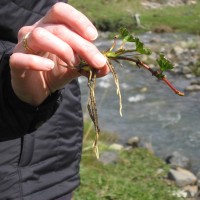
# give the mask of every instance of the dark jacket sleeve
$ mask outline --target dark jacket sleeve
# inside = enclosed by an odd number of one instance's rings
[[[29,1],[31,0],[0,0],[0,39],[6,41],[14,42],[16,43],[17,41],[17,37],[19,29],[23,26],[27,25],[31,25],[37,21],[39,19],[45,15],[45,14],[55,2],[68,2],[65,0],[35,0]]]
[[[51,95],[38,107],[34,107],[28,104],[21,101],[15,94],[12,88],[11,83],[9,60],[14,44],[7,42],[0,41],[0,141],[19,137],[34,130],[44,122],[51,117],[57,108],[61,100],[61,96],[59,91],[58,91]]]
[[[61,99],[61,95],[59,91],[48,97],[41,105],[37,107],[33,107],[21,101],[17,97],[13,91],[11,85],[10,75],[9,60],[12,50],[14,46],[17,41],[17,33],[21,27],[27,25],[31,25],[41,18],[50,8],[53,5],[58,1],[67,2],[66,0],[44,0],[40,1],[34,0],[35,1],[7,0],[1,0],[0,3],[0,70],[0,140],[4,140],[19,137],[34,130],[44,122],[52,116],[58,106]]]

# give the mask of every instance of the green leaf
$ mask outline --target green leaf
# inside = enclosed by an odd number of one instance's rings
[[[161,54],[159,59],[157,59],[157,63],[159,64],[161,71],[163,71],[170,70],[174,68],[172,63],[167,59],[165,58],[163,54]]]
[[[135,37],[125,28],[120,28],[120,33],[122,37],[124,42],[135,42]]]
[[[147,48],[144,48],[144,43],[143,43],[138,39],[140,38],[135,38],[136,47],[136,51],[142,54],[149,55],[151,54],[151,50]]]

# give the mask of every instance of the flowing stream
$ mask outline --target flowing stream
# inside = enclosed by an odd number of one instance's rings
[[[120,117],[119,112],[118,98],[116,94],[114,82],[111,73],[105,77],[98,79],[97,83],[96,94],[98,109],[100,126],[101,130],[112,132],[118,134],[120,142],[125,144],[130,137],[135,136],[139,136],[143,140],[152,144],[154,150],[157,155],[164,158],[174,151],[178,151],[191,159],[192,167],[194,171],[200,170],[200,92],[185,93],[185,97],[181,97],[175,94],[161,81],[156,80],[148,71],[134,67],[127,63],[122,67],[117,67],[120,82],[123,104],[123,118]],[[168,74],[168,78],[179,90],[183,91],[185,87],[189,84],[189,80],[180,75],[172,75]],[[84,112],[87,113],[86,106],[88,96],[87,79],[85,78],[80,78],[80,82],[82,94],[82,101]],[[96,43],[99,48],[106,49],[110,46],[111,42],[102,40]],[[164,42],[169,42],[173,43],[174,37],[177,41],[177,37],[166,35],[166,37],[160,36]],[[146,35],[142,35],[143,41],[147,42],[152,36]]]

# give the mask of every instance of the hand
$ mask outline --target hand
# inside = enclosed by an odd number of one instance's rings
[[[90,65],[99,70],[98,72],[98,76],[103,76],[107,74],[109,70],[106,64],[106,59],[92,43],[92,41],[96,39],[98,34],[96,29],[90,21],[84,15],[68,4],[62,3],[56,3],[43,18],[31,26],[26,26],[21,28],[18,35],[18,40],[19,42],[14,49],[13,55],[10,57],[11,79],[12,86],[15,93],[22,101],[36,106],[42,103],[49,94],[59,89],[72,80],[80,75],[79,71],[69,68],[72,66],[79,65],[80,57],[87,61]],[[29,34],[26,41],[31,51],[27,51],[23,46],[23,38],[28,32]],[[63,65],[69,66],[64,68]]]

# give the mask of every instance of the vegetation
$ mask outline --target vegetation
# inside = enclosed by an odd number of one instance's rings
[[[115,37],[113,44],[110,48],[102,52],[107,59],[106,63],[110,70],[113,76],[114,81],[116,88],[116,92],[119,98],[119,112],[122,117],[122,101],[120,89],[120,84],[118,79],[118,75],[113,64],[114,61],[116,64],[121,65],[120,61],[125,61],[133,63],[139,68],[143,68],[147,70],[154,76],[159,80],[164,81],[172,90],[176,94],[180,96],[184,96],[184,94],[175,88],[170,82],[164,74],[165,71],[170,70],[174,68],[172,63],[168,60],[167,60],[163,54],[160,54],[159,59],[157,59],[157,63],[159,67],[158,71],[153,69],[145,63],[140,60],[139,56],[143,54],[146,55],[151,55],[151,50],[145,47],[138,37],[133,36],[126,28],[120,28],[120,34]],[[100,132],[98,116],[95,93],[96,91],[96,81],[98,70],[89,65],[86,61],[82,59],[78,66],[63,66],[73,69],[77,70],[82,73],[87,73],[88,79],[89,96],[87,105],[88,111],[90,117],[93,122],[96,134],[96,137],[94,141],[94,145],[93,145],[97,158],[99,158],[98,144],[98,140]],[[116,49],[116,41],[120,35],[121,43],[120,47]],[[126,43],[131,43],[133,47],[126,48]]]
[[[156,157],[145,149],[139,148],[134,149],[130,150],[123,150],[117,151],[119,155],[118,161],[115,163],[106,165],[97,160],[90,148],[93,141],[92,137],[94,133],[91,133],[91,135],[84,143],[82,159],[80,171],[81,175],[81,186],[76,190],[75,195],[75,200],[154,200],[158,199],[163,200],[178,200],[182,199],[172,195],[177,189],[165,178],[169,170],[169,166],[160,159]],[[108,134],[102,134],[99,146],[102,154],[105,151],[115,151],[110,149],[107,141],[111,141]],[[85,130],[87,130],[88,126],[87,126]],[[113,141],[113,134],[112,136],[111,135]]]
[[[100,31],[110,31],[115,32],[121,27],[126,27],[130,30],[136,32],[145,32],[150,30],[153,31],[157,29],[161,26],[169,27],[171,31],[182,32],[186,32],[190,33],[199,34],[200,16],[200,3],[198,0],[196,5],[189,5],[174,7],[164,7],[161,9],[145,9],[141,4],[141,0],[133,0],[135,1],[127,0],[87,0],[83,1],[69,0],[69,3],[81,11],[89,17]],[[139,13],[140,15],[142,27],[137,27],[134,20],[135,13]]]
[[[86,139],[84,143],[83,153],[80,171],[81,173],[81,187],[75,193],[75,200],[153,200],[157,199],[168,200],[181,200],[172,194],[175,188],[171,183],[167,182],[165,178],[168,172],[169,168],[163,161],[156,157],[146,150],[139,148],[128,151],[118,151],[119,157],[117,163],[105,165],[98,161],[91,150],[93,139]],[[121,27],[127,27],[131,32],[134,31],[142,32],[150,30],[155,30],[158,26],[163,25],[171,27],[175,31],[180,31],[194,33],[198,33],[198,25],[200,17],[198,13],[200,9],[200,2],[195,6],[183,6],[175,8],[166,8],[154,10],[144,10],[140,4],[139,0],[129,1],[131,0],[91,0],[79,1],[71,0],[69,3],[87,15],[93,22],[99,30],[116,32]],[[163,73],[166,70],[173,68],[170,62],[161,54],[157,62],[160,68],[157,72],[134,56],[140,54],[150,55],[150,51],[144,47],[143,43],[137,38],[133,37],[126,29],[121,29],[122,42],[133,42],[135,49],[125,49],[124,44],[118,49],[114,51],[115,43],[109,50],[102,52],[108,59],[108,65],[113,75],[115,82],[118,96],[120,97],[119,85],[116,73],[111,61],[119,62],[119,60],[134,62],[136,66],[144,68],[148,70],[159,79],[164,81],[176,94],[183,95],[170,84]],[[96,136],[94,146],[96,148],[99,135],[99,131],[95,95],[95,90],[96,72],[84,61],[77,68],[89,73],[88,84],[90,92],[88,107],[89,114],[95,126]],[[141,19],[142,27],[137,27],[134,22],[133,18],[136,13],[140,13]],[[100,153],[106,150],[110,150],[106,144],[101,138],[99,145]],[[98,149],[95,148],[96,155],[98,155]],[[95,134],[93,131],[91,134]],[[121,102],[120,107],[121,110]]]

